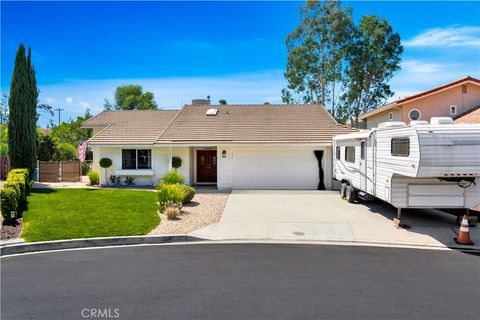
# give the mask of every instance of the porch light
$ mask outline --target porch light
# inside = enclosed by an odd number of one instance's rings
[[[226,150],[223,150],[222,153],[222,158],[226,158]]]

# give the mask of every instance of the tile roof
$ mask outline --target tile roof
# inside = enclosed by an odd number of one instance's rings
[[[469,82],[474,83],[480,85],[480,80],[472,77],[468,76],[463,78],[446,84],[423,92],[410,96],[394,101],[378,108],[362,114],[358,117],[360,121],[380,112],[385,111],[404,103],[433,94],[440,91]]]
[[[148,110],[121,110],[117,111],[104,111],[96,116],[89,119],[82,124],[82,128],[103,128],[100,132],[93,136],[89,141],[90,144],[128,144],[132,145],[139,144],[153,144],[163,132],[174,117],[178,114],[178,110],[158,110],[152,111]]]
[[[150,111],[151,115],[147,116],[135,114],[146,111],[120,111],[123,115],[116,115],[116,111],[105,112],[98,115],[98,119],[92,119],[83,124],[83,128],[104,125],[109,125],[90,140],[90,144],[137,144],[150,143],[167,144],[236,143],[330,143],[334,135],[351,132],[355,129],[338,124],[322,106],[317,105],[188,105],[178,111]],[[206,111],[211,108],[217,108],[219,113],[215,116],[206,116]]]
[[[479,124],[480,122],[480,105],[467,111],[459,115],[454,118],[454,122],[460,124]]]

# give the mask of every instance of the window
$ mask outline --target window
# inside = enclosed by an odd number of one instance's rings
[[[151,169],[151,150],[122,149],[122,169]]]
[[[467,94],[467,85],[462,85],[461,89],[462,87],[462,94]]]
[[[336,146],[336,159],[339,160],[340,160],[340,147],[338,146]]]
[[[361,143],[361,160],[364,160],[365,159],[366,143],[367,142],[363,141]]]
[[[457,107],[456,105],[452,105],[451,107],[450,105],[450,115],[456,115],[457,113]]]
[[[355,147],[353,146],[349,146],[345,147],[345,161],[348,162],[354,163],[355,161]]]
[[[392,121],[393,119],[393,112],[390,112],[389,115],[389,121]]]
[[[410,120],[414,121],[416,120],[420,120],[421,116],[421,115],[420,111],[416,109],[411,109],[413,110],[410,110],[408,115],[409,115]]]
[[[398,156],[407,157],[409,156],[410,146],[410,141],[408,137],[403,137],[401,138],[392,138],[391,141],[391,155],[394,156]]]

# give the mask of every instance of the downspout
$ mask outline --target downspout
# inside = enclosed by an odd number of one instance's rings
[[[168,171],[171,171],[173,169],[172,164],[172,159],[173,155],[172,146],[170,146],[169,149],[169,157],[168,162],[169,160],[168,167]]]

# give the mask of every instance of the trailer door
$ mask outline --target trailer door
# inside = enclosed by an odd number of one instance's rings
[[[363,191],[367,191],[367,142],[366,140],[362,140],[360,146],[360,189]]]

